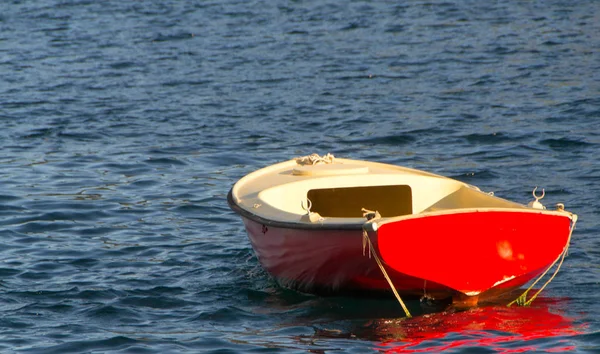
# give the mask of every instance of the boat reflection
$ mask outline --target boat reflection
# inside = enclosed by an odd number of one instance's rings
[[[527,352],[564,352],[576,350],[575,344],[569,337],[582,334],[585,328],[585,324],[578,324],[577,320],[564,314],[565,301],[540,297],[531,307],[507,307],[500,304],[477,307],[465,310],[449,308],[441,312],[425,314],[411,318],[372,320],[360,328],[352,328],[352,336],[358,339],[371,340],[377,343],[375,350],[391,353],[401,352],[406,353],[436,353],[448,351],[456,351],[463,352],[468,349],[484,348],[489,351],[504,353]],[[326,328],[317,330],[316,336],[341,336],[340,332],[335,334]]]

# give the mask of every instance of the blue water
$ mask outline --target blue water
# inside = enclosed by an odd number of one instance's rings
[[[547,351],[598,352],[600,346],[600,2],[596,1],[291,1],[175,1],[4,0],[0,6],[0,351],[8,353],[76,353],[261,352],[310,353],[400,351],[496,352]],[[391,295],[389,299],[321,298],[280,289],[259,266],[239,218],[227,207],[226,196],[232,184],[247,173],[269,164],[314,152],[416,167],[469,182],[507,199],[528,203],[535,185],[546,190],[545,205],[561,202],[580,216],[569,253],[559,274],[530,308],[487,307],[463,311],[409,304],[416,317],[407,320]]]

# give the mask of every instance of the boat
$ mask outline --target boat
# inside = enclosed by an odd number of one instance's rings
[[[543,276],[555,264],[562,265],[578,215],[566,211],[562,203],[553,210],[544,208],[534,188],[534,200],[527,205],[503,199],[467,183],[425,171],[382,163],[324,156],[314,154],[266,166],[245,176],[235,183],[228,194],[228,204],[242,219],[251,244],[261,265],[281,286],[302,292],[320,295],[373,295],[393,292],[402,303],[401,296],[433,300],[451,299],[454,304],[468,306],[499,297]]]

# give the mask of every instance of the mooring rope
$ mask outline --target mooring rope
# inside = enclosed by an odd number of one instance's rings
[[[569,248],[570,244],[571,237],[577,221],[577,215],[572,215],[572,223],[566,245],[563,251],[557,258],[531,286],[522,294],[514,300],[507,305],[509,307],[515,303],[521,306],[529,306],[533,301],[541,292],[554,278],[556,276],[562,265]],[[527,294],[547,273],[560,259],[559,264],[553,274],[535,294],[527,301]]]
[[[372,243],[369,237],[368,232],[363,225],[363,257],[365,254],[365,250],[367,243],[369,247],[369,257],[370,259],[372,254],[384,277],[387,281],[391,289],[399,303],[404,311],[407,318],[411,318],[412,316],[405,304],[398,293],[391,279],[387,273]],[[380,218],[380,214],[376,211],[372,211],[362,208],[363,214],[368,220],[367,223],[370,223]]]
[[[315,153],[313,153],[313,154],[301,157],[299,157],[295,158],[296,163],[300,165],[315,165],[321,163],[325,164],[329,164],[333,163],[335,156],[329,153],[325,154],[327,155],[321,156]]]

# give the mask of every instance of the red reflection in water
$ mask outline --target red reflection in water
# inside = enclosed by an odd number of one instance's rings
[[[571,351],[577,349],[566,339],[553,341],[551,348],[540,348],[544,341],[533,341],[539,339],[575,335],[583,333],[583,326],[575,326],[572,319],[559,314],[561,311],[551,310],[548,303],[542,303],[528,307],[513,307],[509,308],[504,306],[480,307],[461,312],[447,312],[421,316],[406,320],[381,320],[376,324],[376,328],[380,335],[389,339],[381,344],[388,353],[402,352],[407,353],[435,353],[459,348],[474,347],[484,347],[503,353],[518,353],[531,351],[546,352],[562,352]]]

